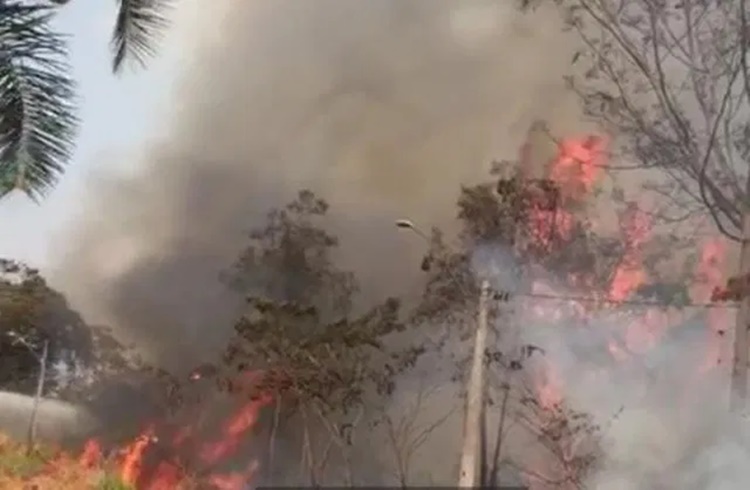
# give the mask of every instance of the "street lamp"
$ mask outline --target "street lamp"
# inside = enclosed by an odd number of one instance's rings
[[[419,236],[424,239],[429,245],[430,239],[426,233],[425,233],[419,228],[410,220],[406,219],[400,219],[395,221],[396,226],[401,229],[407,229],[413,232]]]
[[[467,387],[467,401],[465,419],[463,448],[460,461],[459,488],[477,487],[480,483],[478,474],[480,459],[482,419],[483,414],[485,385],[484,360],[484,353],[486,348],[488,329],[488,303],[490,290],[489,281],[485,278],[481,283],[473,356],[470,374]],[[395,223],[398,228],[411,230],[427,241],[427,236],[408,219],[399,219]]]

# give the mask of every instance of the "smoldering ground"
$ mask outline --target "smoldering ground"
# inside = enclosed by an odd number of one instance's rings
[[[160,352],[160,359],[195,359],[216,349],[225,338],[236,301],[217,280],[220,271],[228,267],[242,248],[248,230],[259,223],[270,207],[283,204],[301,187],[308,187],[331,203],[330,227],[341,237],[341,264],[359,274],[365,300],[409,291],[424,243],[393,228],[394,219],[407,217],[425,227],[452,224],[459,185],[484,177],[491,159],[514,157],[531,122],[541,118],[566,131],[578,128],[576,102],[565,90],[561,77],[569,65],[572,45],[562,32],[560,21],[550,8],[525,17],[514,10],[513,2],[404,0],[299,2],[294,0],[216,1],[209,12],[201,2],[177,3],[189,21],[175,27],[187,58],[172,100],[164,138],[142,148],[143,162],[135,177],[92,181],[90,194],[81,203],[82,216],[70,229],[59,262],[57,281],[87,316],[112,325],[129,338]]]

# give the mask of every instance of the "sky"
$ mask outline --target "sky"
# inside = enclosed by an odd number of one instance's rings
[[[148,137],[158,137],[160,114],[164,114],[169,87],[176,75],[180,60],[180,51],[170,36],[165,41],[160,56],[152,61],[146,70],[130,70],[119,76],[112,75],[109,41],[112,26],[115,19],[116,1],[88,0],[74,0],[61,9],[56,22],[59,30],[71,36],[70,45],[73,73],[79,85],[81,127],[74,156],[56,188],[41,202],[35,203],[18,192],[0,201],[0,257],[17,259],[44,270],[52,266],[62,258],[55,255],[57,236],[80,208],[82,192],[88,181],[87,177],[93,174],[127,171],[135,159],[130,157]]]

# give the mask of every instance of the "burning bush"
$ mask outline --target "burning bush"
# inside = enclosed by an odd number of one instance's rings
[[[36,447],[30,450],[0,434],[0,488],[11,490],[127,490],[131,487],[126,484],[113,472],[117,469],[111,462],[79,460],[57,449],[45,447]]]

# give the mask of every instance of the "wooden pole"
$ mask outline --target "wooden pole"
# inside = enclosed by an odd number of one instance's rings
[[[480,436],[484,397],[484,355],[487,341],[488,325],[489,281],[483,280],[481,284],[473,357],[467,389],[467,399],[464,432],[464,444],[460,462],[459,488],[466,488],[479,486],[478,478],[480,443]]]

